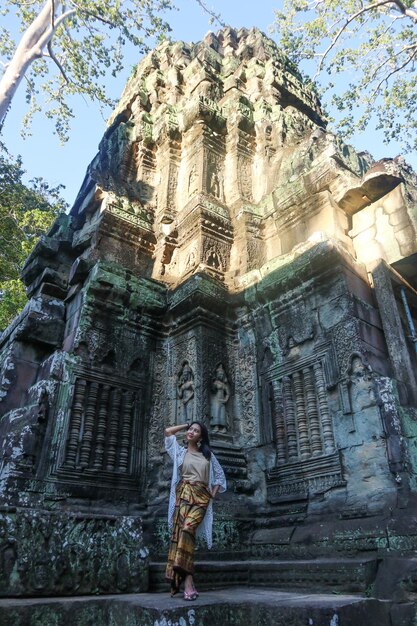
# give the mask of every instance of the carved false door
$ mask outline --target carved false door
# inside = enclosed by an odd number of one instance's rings
[[[139,434],[140,399],[142,395],[137,386],[114,378],[104,380],[101,376],[80,374],[75,376],[72,401],[68,417],[67,435],[63,462],[59,470],[59,474],[64,474],[68,477],[85,477],[91,479],[95,474],[99,482],[111,481],[115,477],[131,479],[138,473],[139,466],[138,447],[135,443]]]
[[[273,501],[283,496],[307,494],[311,490],[326,489],[343,483],[339,456],[336,450],[331,416],[329,409],[324,361],[319,359],[271,380],[274,410],[273,414],[276,445],[276,466],[267,473],[268,499]]]

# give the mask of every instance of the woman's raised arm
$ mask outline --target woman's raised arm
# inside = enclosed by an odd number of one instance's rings
[[[189,428],[189,424],[185,423],[181,425],[170,426],[172,427],[167,427],[164,432],[165,433],[165,437],[170,437],[168,436],[174,435],[182,430],[186,430]]]

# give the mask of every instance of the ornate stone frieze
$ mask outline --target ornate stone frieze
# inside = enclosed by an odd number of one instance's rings
[[[258,400],[257,395],[257,389],[256,356],[253,346],[245,341],[238,346],[235,353],[235,363],[234,367],[236,374],[236,395],[240,404],[240,410],[242,417],[240,421],[240,427],[242,435],[242,441],[246,447],[255,444],[258,440],[258,425],[256,417]]]
[[[157,345],[153,361],[152,376],[151,410],[149,418],[147,421],[147,450],[149,462],[159,458],[162,443],[161,432],[167,425],[167,419],[171,425],[173,422],[173,412],[170,408],[169,397],[167,393],[167,366],[168,364],[168,377],[172,370],[171,354],[168,343]]]
[[[351,355],[355,352],[360,351],[361,345],[360,341],[359,324],[358,320],[354,318],[349,318],[332,329],[332,339],[340,372],[347,372],[350,366]]]
[[[306,498],[309,493],[323,492],[335,487],[345,486],[346,482],[343,478],[339,455],[337,454],[327,455],[305,461],[299,461],[280,467],[276,467],[268,471],[266,476],[267,484],[267,497],[269,502],[273,503],[278,501],[283,498],[287,498],[291,497],[296,500],[302,497]]]
[[[141,519],[133,516],[113,516],[87,515],[29,509],[20,509],[14,512],[0,511],[0,596],[7,597],[18,595],[23,596],[79,595],[115,592],[134,593],[147,589],[147,563],[148,551],[143,544]]]

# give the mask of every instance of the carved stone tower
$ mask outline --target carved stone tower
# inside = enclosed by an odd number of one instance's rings
[[[2,336],[1,424],[2,447],[1,485],[4,508],[0,543],[6,575],[0,577],[0,593],[39,594],[134,590],[148,587],[148,549],[154,561],[162,558],[166,547],[165,518],[169,468],[161,449],[165,425],[200,418],[210,427],[213,446],[227,473],[230,489],[218,505],[215,531],[217,559],[238,552],[240,557],[297,559],[368,551],[372,562],[387,558],[393,544],[401,554],[417,547],[417,531],[412,530],[416,485],[416,320],[417,180],[402,159],[374,162],[369,154],[360,155],[327,130],[317,98],[276,45],[259,31],[225,29],[197,44],[163,43],[138,65],[112,118],[69,216],[62,216],[28,259],[23,274],[31,301]],[[50,551],[61,551],[62,562],[47,559],[40,546],[32,563],[25,560],[25,549],[40,545],[43,535]],[[371,569],[346,567],[343,576],[367,586]],[[113,537],[113,556],[103,557],[105,538]],[[273,575],[280,584],[291,579],[284,567]],[[61,540],[44,531],[60,523]],[[12,535],[20,541],[5,545]]]

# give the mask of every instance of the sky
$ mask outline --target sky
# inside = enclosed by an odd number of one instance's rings
[[[26,179],[42,176],[52,187],[61,184],[65,186],[62,194],[71,207],[84,178],[88,165],[97,152],[98,146],[107,125],[98,106],[79,97],[74,101],[75,118],[71,124],[70,140],[62,146],[57,136],[53,134],[53,123],[39,115],[35,118],[32,128],[32,136],[23,140],[20,135],[21,121],[26,108],[23,85],[21,85],[6,119],[3,132],[3,138],[9,151],[15,156],[21,154],[23,161],[23,166],[27,173]],[[221,13],[223,21],[236,28],[244,26],[248,28],[255,26],[274,38],[270,30],[274,20],[274,9],[280,8],[281,0],[207,0],[206,5],[217,13]],[[204,13],[194,0],[177,0],[178,11],[170,12],[167,17],[172,29],[171,36],[172,40],[182,40],[188,42],[201,40],[209,30],[218,30],[218,25],[210,25],[208,14]],[[368,129],[367,131],[349,141],[357,151],[368,151],[377,159],[396,156],[402,151],[395,144],[383,145],[383,134]],[[134,65],[141,60],[132,49],[125,60],[125,70],[117,79],[108,80],[108,90],[110,97],[118,99]],[[417,155],[406,155],[406,159],[417,171]]]

